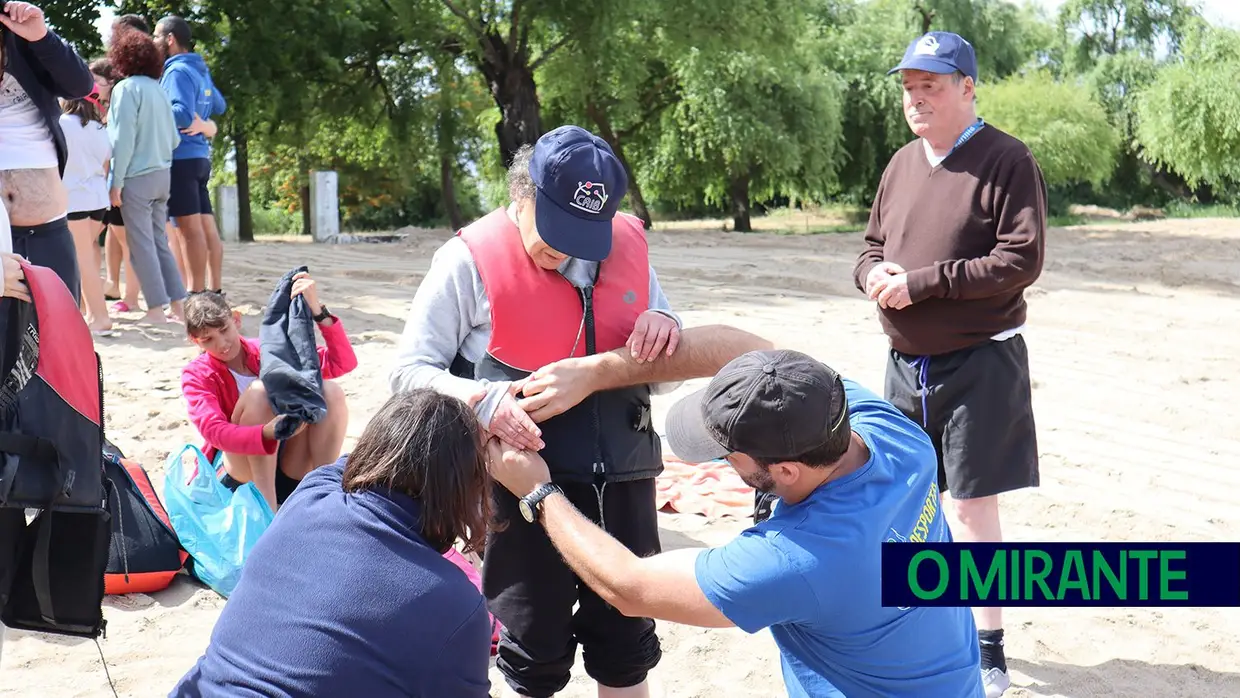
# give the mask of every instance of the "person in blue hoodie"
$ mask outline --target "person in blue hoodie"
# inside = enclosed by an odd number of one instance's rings
[[[227,110],[225,99],[212,81],[208,67],[200,54],[193,52],[190,24],[180,17],[170,14],[157,23],[153,36],[166,61],[161,84],[172,104],[175,121],[183,136],[173,154],[171,195],[169,201],[169,216],[175,220],[183,246],[181,252],[185,261],[186,283],[191,294],[210,289],[219,292],[223,250],[215,224],[208,186],[211,173],[210,140],[216,134],[216,125],[210,118]]]

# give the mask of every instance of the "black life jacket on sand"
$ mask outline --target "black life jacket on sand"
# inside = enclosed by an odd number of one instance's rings
[[[0,610],[0,623],[13,628],[93,638],[103,633],[102,603],[105,571],[108,560],[110,525],[103,471],[103,393],[101,364],[89,330],[64,282],[50,268],[22,265],[33,303],[4,298],[0,303],[0,318],[4,326],[0,347]],[[38,510],[32,521],[27,522],[26,510]]]

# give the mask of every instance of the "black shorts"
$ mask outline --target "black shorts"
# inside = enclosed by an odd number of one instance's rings
[[[104,216],[103,221],[106,225],[111,226],[123,227],[125,226],[120,207],[109,207]]]
[[[957,499],[977,498],[1040,485],[1037,437],[1031,399],[1031,383],[1026,342],[1020,334],[1007,340],[987,342],[947,354],[920,358],[891,350],[886,375],[886,398],[925,429],[934,443],[939,459],[939,487]]]
[[[102,223],[108,210],[107,207],[89,211],[77,211],[68,213],[68,220],[73,221],[88,219],[94,220]]]
[[[275,481],[276,500],[278,505],[282,505],[298,486],[300,481],[292,478],[284,472],[281,466],[281,458],[285,444],[281,442],[277,451],[277,463]],[[217,475],[222,485],[233,491],[240,487],[243,483],[231,476],[221,464]]]
[[[199,214],[211,214],[212,210],[208,187],[211,171],[211,163],[209,158],[173,159],[170,173],[171,181],[170,196],[168,202],[168,217],[181,217]]]
[[[496,657],[497,666],[512,689],[532,698],[548,698],[568,685],[578,643],[582,646],[585,672],[598,683],[614,688],[640,684],[661,659],[661,649],[653,619],[627,617],[608,605],[569,569],[539,523],[527,523],[517,509],[517,498],[496,484],[492,491],[498,519],[507,523],[505,530],[488,532],[482,567],[483,590],[490,610],[503,625]],[[641,558],[660,552],[654,478],[627,482],[609,483],[602,488],[606,531]],[[599,496],[594,486],[586,484],[561,484],[565,494],[585,517],[599,523]]]

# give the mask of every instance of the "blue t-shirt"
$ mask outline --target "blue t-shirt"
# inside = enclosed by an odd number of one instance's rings
[[[306,476],[253,548],[236,590],[224,607],[204,655],[171,692],[175,697],[320,696],[384,696],[486,698],[489,694],[490,625],[483,597],[462,571],[434,550],[417,534],[418,503],[400,493],[371,491],[346,495],[341,486],[345,457]]]
[[[723,547],[702,551],[696,562],[696,580],[711,603],[740,628],[751,634],[769,626],[781,654],[784,680],[791,698],[830,696],[904,698],[983,698],[976,627],[969,608],[884,608],[881,602],[881,544],[887,540],[951,541],[950,533],[940,508],[935,448],[923,431],[889,403],[854,382],[844,380],[852,430],[861,436],[871,453],[870,461],[853,473],[823,485],[797,505],[778,504],[769,519],[749,529]]]

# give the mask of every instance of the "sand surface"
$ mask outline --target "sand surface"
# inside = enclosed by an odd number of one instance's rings
[[[1240,222],[1196,220],[1098,226],[1051,232],[1045,273],[1031,293],[1028,331],[1044,486],[1004,498],[1004,531],[1013,540],[1207,541],[1240,539],[1240,437],[1234,398],[1240,385]],[[651,234],[653,259],[665,289],[689,325],[727,322],[815,355],[880,392],[886,350],[873,307],[851,285],[851,265],[862,243],[858,234],[752,235],[701,231]],[[1007,647],[1015,685],[1007,696],[1240,696],[1240,609],[1089,610],[1015,609],[1006,613]],[[246,333],[256,334],[262,308],[276,280],[290,267],[305,263],[321,283],[323,301],[341,317],[358,353],[361,368],[341,381],[350,399],[352,440],[388,394],[386,378],[410,298],[443,234],[423,233],[403,243],[324,246],[291,242],[228,246],[226,290],[245,315]],[[161,489],[164,462],[171,450],[199,438],[186,420],[178,382],[179,368],[196,352],[178,331],[136,327],[133,314],[115,337],[97,342],[105,365],[108,437],[145,466]],[[200,585],[181,579],[163,593],[106,598],[107,638],[100,643],[119,696],[164,696],[203,651],[224,600]],[[777,657],[770,635],[659,625],[665,657],[653,676],[659,696],[784,696]],[[94,642],[9,630],[0,667],[0,696],[91,697],[111,695]],[[666,548],[726,542],[745,522],[661,514]],[[595,695],[578,662],[565,697]],[[678,394],[657,398],[657,424],[662,425],[663,412]]]

